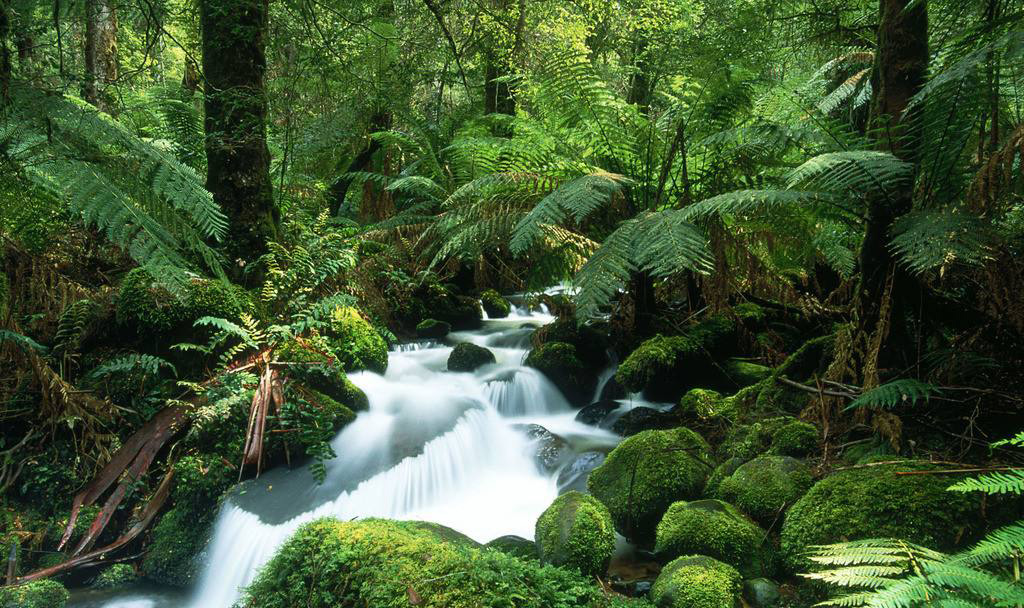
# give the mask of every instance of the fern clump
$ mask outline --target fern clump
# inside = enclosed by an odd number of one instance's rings
[[[522,560],[500,551],[483,549],[461,534],[436,524],[370,519],[350,522],[322,519],[303,526],[287,541],[246,590],[242,604],[254,606],[303,606],[309,608],[330,608],[350,604],[370,606],[406,606],[413,597],[414,603],[425,608],[470,608],[504,605],[513,596],[521,608],[586,608],[602,594],[578,574],[531,560]],[[323,576],[324,572],[336,573],[328,577]]]
[[[609,510],[594,497],[576,491],[572,491],[558,497],[542,514],[537,521],[535,535],[541,561],[558,566],[573,568],[588,576],[604,576],[615,546],[615,533]]]
[[[811,487],[812,479],[810,468],[800,461],[785,456],[761,456],[738,467],[734,473],[722,481],[716,494],[724,500],[733,504],[756,521],[768,526],[780,520],[784,511],[798,500]]]
[[[494,354],[486,348],[470,343],[460,343],[454,347],[448,359],[447,364],[448,370],[454,372],[471,372],[485,365],[492,364],[496,362]]]
[[[684,555],[696,554],[709,556],[735,567],[746,577],[765,576],[768,554],[767,533],[730,504],[716,500],[699,500],[691,502],[680,501],[672,504],[658,525],[656,533],[655,551],[661,559],[671,560]]]
[[[596,373],[579,359],[577,348],[570,344],[559,342],[549,342],[531,350],[523,365],[536,369],[545,375],[571,402],[583,404],[592,396],[597,382]]]
[[[947,492],[950,481],[948,476],[927,474],[939,466],[909,462],[890,464],[840,471],[816,483],[788,512],[781,533],[781,547],[786,564],[794,572],[806,571],[810,565],[805,556],[812,546],[847,540],[888,537],[901,539],[942,550],[952,549],[962,537],[969,537],[970,526],[981,519],[975,514],[980,501],[967,496]],[[918,474],[901,475],[901,471]]]
[[[508,301],[503,297],[494,289],[489,289],[482,292],[480,298],[483,309],[487,314],[489,318],[496,319],[508,317],[511,311],[511,307]]]
[[[728,387],[732,384],[715,363],[713,356],[725,353],[734,339],[735,324],[722,316],[698,324],[681,335],[668,337],[660,335],[645,341],[624,360],[616,373],[616,381],[632,392],[643,392],[648,399],[675,401],[687,390],[694,387],[715,388]]]
[[[626,439],[613,450],[602,464],[590,474],[587,484],[589,491],[609,509],[617,529],[627,537],[642,542],[654,539],[656,526],[665,512],[674,501],[699,499],[713,462],[710,447],[700,435],[686,427],[661,431],[644,431]]]
[[[382,374],[386,371],[388,363],[388,347],[385,341],[369,321],[354,307],[338,307],[332,311],[327,336],[334,353],[347,372],[365,369]]]
[[[20,608],[64,608],[71,595],[60,582],[48,579],[46,580],[33,581],[23,585],[11,586],[0,588],[0,606],[10,606]]]
[[[651,598],[656,606],[663,608],[734,608],[738,601],[742,579],[740,575],[733,567],[707,556],[695,555],[680,557],[671,562],[662,570],[651,589]]]

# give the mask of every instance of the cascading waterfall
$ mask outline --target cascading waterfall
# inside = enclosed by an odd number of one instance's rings
[[[553,319],[545,312],[530,312],[518,307],[508,319],[487,321],[483,330],[452,334],[453,341],[469,341],[491,348],[498,362],[472,373],[447,373],[445,364],[452,348],[433,343],[398,346],[390,355],[388,372],[383,376],[366,372],[352,375],[351,380],[367,393],[371,406],[332,441],[337,457],[327,464],[326,480],[318,486],[305,471],[274,470],[245,485],[224,502],[205,556],[204,571],[191,600],[181,605],[190,608],[229,608],[240,596],[242,590],[294,531],[304,523],[325,516],[347,519],[374,517],[430,521],[449,526],[482,543],[510,533],[532,539],[535,520],[557,495],[557,472],[541,470],[535,459],[535,448],[522,429],[524,424],[538,424],[566,439],[576,451],[610,448],[618,439],[614,434],[575,422],[575,412],[559,392],[542,374],[521,365],[529,346],[529,334],[536,326]],[[154,604],[126,604],[123,600],[106,608]]]

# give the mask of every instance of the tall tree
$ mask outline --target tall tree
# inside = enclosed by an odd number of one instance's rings
[[[118,24],[116,9],[113,0],[86,0],[85,5],[86,28],[84,49],[86,74],[83,87],[83,96],[88,102],[104,111],[111,112],[113,108],[107,88],[117,81],[119,71],[117,38]]]
[[[226,247],[236,276],[241,276],[245,264],[266,252],[268,242],[279,238],[281,215],[274,199],[269,167],[270,159],[266,136],[267,104],[265,87],[266,61],[265,49],[268,26],[268,0],[201,0],[200,7],[205,93],[204,97],[207,164],[207,187],[230,221]]]

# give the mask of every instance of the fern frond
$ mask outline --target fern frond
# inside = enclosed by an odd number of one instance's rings
[[[942,393],[941,389],[935,386],[912,379],[899,379],[884,384],[865,392],[847,406],[845,410],[861,408],[883,408],[890,409],[902,405],[913,405],[920,401],[928,401],[933,395]]]

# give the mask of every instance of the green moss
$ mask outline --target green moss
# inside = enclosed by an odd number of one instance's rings
[[[571,401],[581,403],[592,396],[597,382],[596,374],[582,362],[578,356],[576,347],[568,343],[556,342],[549,342],[531,350],[524,363],[525,366],[536,369],[545,375]]]
[[[719,392],[712,390],[699,388],[688,391],[680,400],[677,412],[681,419],[707,421],[724,415],[729,412],[728,404]]]
[[[732,567],[708,556],[683,556],[671,562],[664,568],[652,587],[651,597],[657,608],[734,608],[737,603],[741,585],[741,575]]]
[[[576,354],[585,365],[594,368],[603,368],[607,363],[608,339],[605,333],[591,325],[579,324],[574,317],[560,318],[538,329],[532,334],[531,339],[534,346],[538,347],[548,343],[559,342],[573,345],[576,349]]]
[[[460,542],[449,542],[434,530],[414,523],[371,519],[351,522],[323,519],[303,526],[283,546],[247,590],[241,603],[252,608],[334,608],[338,606],[372,606],[376,608],[399,608],[415,604],[424,608],[473,608],[510,605],[510,597],[518,608],[582,608],[598,600],[599,591],[578,575],[530,560],[521,560],[499,551],[485,550]]]
[[[0,588],[0,608],[64,608],[70,596],[65,587],[58,582],[51,580],[39,580],[22,585]]]
[[[388,347],[384,339],[361,313],[353,307],[338,307],[331,312],[330,329],[327,334],[332,350],[346,371],[368,370],[382,374],[386,371],[388,363]]]
[[[766,533],[729,503],[716,500],[702,500],[691,502],[675,502],[668,510],[657,527],[655,551],[662,558],[670,560],[684,555],[693,554],[707,555],[735,567],[747,577],[764,575],[766,570],[764,556]]]
[[[795,415],[799,414],[806,408],[812,397],[811,393],[786,385],[777,382],[769,381],[758,394],[754,407],[756,412],[762,415],[783,413]]]
[[[151,531],[146,554],[141,564],[140,571],[145,578],[168,586],[184,588],[194,584],[198,574],[197,557],[207,544],[213,521],[213,513],[195,512],[184,507],[174,507],[165,513]]]
[[[770,417],[748,424],[736,424],[729,431],[719,448],[719,452],[725,456],[742,458],[748,460],[770,451],[783,455],[791,454],[772,451],[774,438],[782,429],[799,422],[796,418],[789,416]],[[795,431],[795,435],[800,435],[800,430],[793,428],[782,434],[782,443],[786,443],[791,435],[790,430]],[[814,445],[817,440],[815,436]]]
[[[6,318],[9,312],[10,300],[10,286],[8,277],[4,271],[0,270],[0,318]],[[0,258],[0,262],[3,262],[2,258]]]
[[[766,366],[736,359],[731,359],[723,365],[726,374],[733,383],[738,387],[746,387],[756,384],[770,375],[772,370]]]
[[[628,537],[641,541],[653,539],[656,526],[662,515],[673,502],[699,498],[711,467],[712,459],[709,446],[699,434],[685,428],[661,431],[644,431],[625,440],[614,449],[600,466],[591,473],[588,479],[588,488],[592,494],[607,506],[618,530]]]
[[[363,391],[353,384],[338,364],[324,364],[322,365],[298,365],[289,367],[288,375],[305,386],[324,394],[339,402],[355,412],[359,412],[367,410],[369,406],[368,398]]]
[[[433,319],[427,319],[416,325],[416,333],[417,337],[427,339],[443,339],[451,332],[451,325],[446,322]]]
[[[573,568],[588,576],[603,576],[615,547],[615,533],[611,517],[606,507],[595,498],[575,491],[571,491],[558,497],[541,515],[536,524],[535,536],[541,561],[558,566]]]
[[[823,373],[831,361],[835,339],[835,335],[826,335],[806,341],[803,345],[786,358],[784,362],[774,370],[774,375],[784,375],[794,380],[802,382],[816,373]]]
[[[801,421],[794,420],[782,426],[773,434],[771,450],[774,454],[797,457],[807,457],[818,449],[819,431],[814,425]]]
[[[743,464],[749,460],[738,457],[731,457],[717,466],[708,478],[703,493],[706,497],[716,495],[721,482],[726,478],[730,476]]]
[[[92,583],[92,587],[100,589],[114,588],[124,586],[136,580],[137,576],[131,565],[126,563],[120,563],[111,565],[102,571]]]
[[[679,398],[683,392],[693,387],[724,388],[737,386],[722,371],[713,359],[727,353],[730,347],[735,346],[735,322],[724,317],[714,317],[688,329],[681,335],[668,337],[659,335],[644,342],[621,363],[616,373],[617,381],[633,393],[643,391],[649,399],[673,401]]]
[[[485,544],[485,548],[497,550],[522,559],[530,559],[534,560],[538,559],[538,553],[537,544],[533,541],[528,540],[524,538],[512,535],[497,538]]]
[[[486,348],[470,343],[461,343],[455,346],[448,358],[447,365],[449,371],[458,372],[471,372],[485,365],[492,364],[496,362],[494,354]]]
[[[142,268],[135,268],[126,275],[121,284],[116,306],[117,320],[123,325],[133,327],[139,336],[159,335],[174,331],[190,335],[194,333],[192,325],[198,319],[206,316],[238,321],[243,313],[253,313],[255,308],[251,296],[240,287],[219,281],[196,278],[187,283],[181,293],[174,295],[161,286]]]
[[[510,303],[495,290],[489,289],[481,292],[481,302],[484,310],[490,318],[495,319],[508,317],[510,313],[511,309]]]
[[[811,545],[869,538],[898,538],[943,551],[949,551],[972,539],[974,527],[982,523],[979,498],[945,490],[953,481],[948,475],[900,475],[899,472],[938,470],[940,466],[908,462],[904,464],[883,465],[841,471],[819,481],[788,512],[781,533],[782,552],[787,565],[793,572],[805,572],[811,563],[802,557]]]
[[[722,481],[717,492],[718,497],[733,504],[755,520],[767,526],[771,525],[777,521],[785,510],[807,492],[812,483],[812,476],[809,467],[800,461],[784,456],[761,456],[742,465],[730,476]]]

